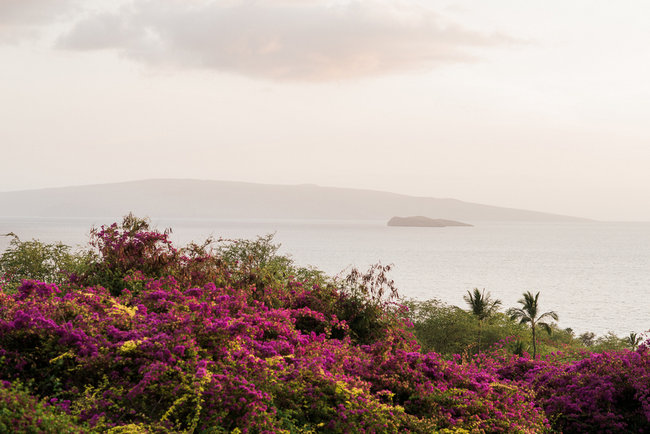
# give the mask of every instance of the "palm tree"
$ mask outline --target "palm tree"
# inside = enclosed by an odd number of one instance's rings
[[[557,312],[551,311],[538,315],[538,302],[539,292],[533,296],[532,292],[528,291],[523,294],[523,298],[517,301],[523,306],[520,308],[512,308],[508,309],[507,314],[514,320],[519,320],[521,324],[530,323],[532,335],[533,353],[533,359],[536,359],[536,327],[539,326],[545,329],[551,335],[552,330],[549,324],[543,320],[550,318],[556,321],[558,320]]]
[[[493,300],[489,292],[485,293],[485,289],[480,292],[478,288],[474,288],[473,292],[467,291],[467,295],[463,297],[470,308],[472,314],[477,317],[478,323],[478,350],[480,353],[481,347],[481,332],[483,321],[487,319],[496,312],[501,304],[501,300],[497,299]]]
[[[631,347],[632,351],[635,351],[641,342],[643,338],[635,332],[631,332],[628,337],[625,338],[625,342]]]

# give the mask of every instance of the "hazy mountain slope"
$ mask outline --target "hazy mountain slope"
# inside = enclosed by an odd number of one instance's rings
[[[582,219],[571,217],[470,203],[452,199],[441,199],[410,196],[377,191],[301,185],[293,186],[258,184],[235,182],[167,179],[158,179],[119,183],[9,192],[0,193],[0,217],[118,217],[132,211],[139,215],[173,218],[303,218],[326,219],[387,219],[393,216],[423,215],[435,218],[470,221],[577,221]]]

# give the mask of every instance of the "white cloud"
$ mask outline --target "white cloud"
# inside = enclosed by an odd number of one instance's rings
[[[278,80],[329,80],[387,73],[393,71],[430,67],[440,63],[471,59],[470,48],[502,43],[510,39],[499,35],[483,35],[446,22],[435,12],[411,2],[398,0],[363,0],[334,2],[282,0],[216,0],[142,0],[131,3],[112,13],[98,13],[82,19],[58,41],[60,46],[80,50],[114,49],[131,59],[149,64],[212,69]]]

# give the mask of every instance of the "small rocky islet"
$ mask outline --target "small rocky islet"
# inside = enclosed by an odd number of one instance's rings
[[[390,226],[413,227],[448,227],[453,226],[472,227],[473,225],[466,223],[452,220],[442,219],[434,219],[423,216],[416,216],[402,217],[394,216],[388,221],[387,225]]]

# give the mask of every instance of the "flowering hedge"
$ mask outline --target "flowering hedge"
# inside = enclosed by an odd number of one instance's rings
[[[590,354],[580,361],[564,362],[563,354],[557,354],[541,361],[534,361],[524,358],[515,358],[496,367],[499,376],[525,385],[536,391],[536,400],[539,406],[543,408],[555,428],[565,432],[647,432],[650,428],[650,349],[645,344],[634,351],[605,352],[598,354]]]
[[[497,352],[470,360],[446,360],[434,353],[422,354],[400,307],[367,293],[356,282],[338,284],[315,273],[301,280],[292,276],[303,273],[285,261],[244,261],[207,249],[175,250],[165,234],[150,230],[146,225],[114,225],[95,232],[97,252],[93,263],[60,285],[26,279],[14,293],[0,291],[0,379],[4,381],[1,396],[29,396],[50,415],[73,427],[68,431],[127,432],[443,432],[543,432],[553,428],[574,431],[649,429],[648,392],[649,357],[647,349],[594,356],[578,362],[532,361]],[[12,414],[5,426],[21,427],[26,423],[22,412],[7,413],[7,399],[0,399],[0,414]]]

